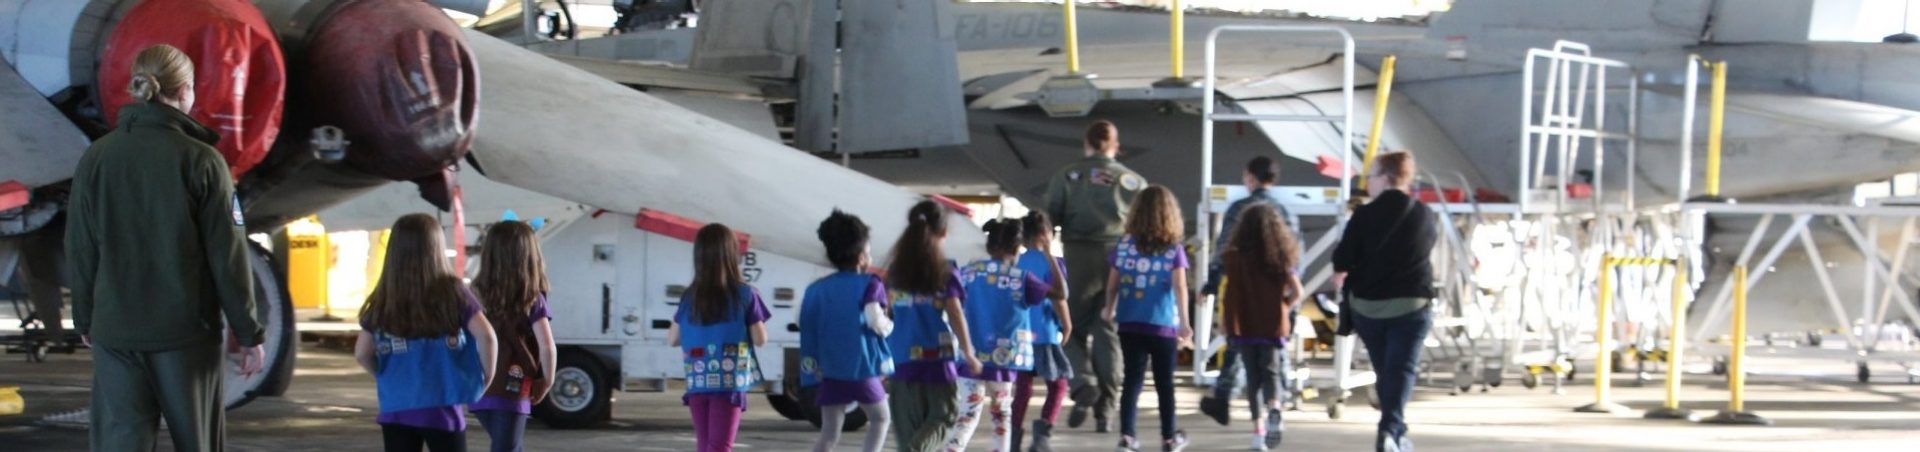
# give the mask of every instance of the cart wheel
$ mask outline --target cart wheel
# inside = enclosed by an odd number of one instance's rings
[[[1857,363],[1857,378],[1858,382],[1864,384],[1870,382],[1870,370],[1867,362],[1862,361]]]
[[[1541,378],[1539,374],[1535,372],[1529,372],[1521,378],[1522,386],[1530,390],[1537,388],[1541,382]]]
[[[1712,370],[1713,375],[1720,376],[1726,376],[1729,370],[1728,363],[1724,357],[1717,357],[1713,359]]]
[[[1627,355],[1618,350],[1616,350],[1611,352],[1611,362],[1610,366],[1613,373],[1625,373],[1626,369],[1624,360]]]
[[[1364,392],[1359,396],[1367,400],[1369,406],[1375,410],[1379,410],[1379,401],[1377,396],[1371,392]]]
[[[50,350],[50,346],[43,344],[39,344],[30,347],[28,358],[29,361],[38,363],[45,362]]]
[[[1810,346],[1816,348],[1821,347],[1823,340],[1823,336],[1818,332],[1809,332],[1807,335],[1807,341]]]
[[[1334,398],[1330,398],[1327,410],[1328,419],[1337,420],[1341,419],[1343,410],[1344,400]]]

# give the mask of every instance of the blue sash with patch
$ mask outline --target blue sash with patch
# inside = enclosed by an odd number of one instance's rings
[[[1116,246],[1113,265],[1120,278],[1116,287],[1116,323],[1149,324],[1166,328],[1177,328],[1176,296],[1172,290],[1172,281],[1179,253],[1183,252],[1177,245],[1168,247],[1160,253],[1149,255],[1142,253],[1133,237],[1129,235],[1123,237]]]
[[[480,363],[479,351],[472,337],[464,327],[455,334],[439,337],[405,338],[390,335],[380,331],[373,332],[378,370],[376,374],[377,392],[381,412],[386,413],[417,409],[470,404],[484,394],[485,375]]]
[[[895,371],[892,354],[885,338],[874,332],[867,325],[867,315],[864,304],[868,287],[877,283],[877,275],[842,271],[822,278],[809,285],[801,305],[801,385],[815,386],[823,379],[854,381],[890,375]]]
[[[1033,334],[1030,328],[1029,306],[1025,296],[1025,278],[1028,274],[1016,265],[1009,265],[990,259],[982,259],[963,268],[962,280],[967,292],[967,302],[963,307],[967,320],[976,357],[985,367],[1023,371],[1031,370],[1033,365]]]
[[[678,318],[688,394],[747,392],[757,383],[751,340],[745,318],[748,308],[747,303],[753,298],[750,286],[740,285],[724,320],[708,324],[695,324],[686,318]],[[691,312],[693,290],[684,293],[680,301],[683,312]]]

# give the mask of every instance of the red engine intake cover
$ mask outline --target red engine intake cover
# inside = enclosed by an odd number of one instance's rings
[[[195,64],[195,105],[189,115],[222,136],[216,147],[224,157],[236,179],[262,160],[278,135],[283,109],[286,80],[283,56],[274,34],[259,11],[246,0],[147,0],[132,8],[112,33],[101,56],[98,89],[107,122],[114,125],[120,108],[133,100],[127,90],[135,57],[145,48],[159,44],[173,45],[191,57]]]
[[[477,115],[478,74],[472,56],[458,27],[441,10],[419,0],[359,0],[343,4],[313,33],[304,58],[309,97],[313,101],[318,124],[339,126],[351,142],[346,163],[359,170],[392,180],[413,180],[436,176],[468,152]]]

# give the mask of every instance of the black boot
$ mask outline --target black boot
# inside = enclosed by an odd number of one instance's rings
[[[1095,430],[1096,433],[1109,433],[1114,429],[1106,414],[1097,412],[1094,414]]]
[[[1011,428],[1009,435],[1009,440],[1010,447],[1006,450],[1013,451],[1018,451],[1022,450],[1022,443],[1024,431],[1016,422]]]
[[[1223,426],[1229,425],[1230,416],[1229,409],[1229,404],[1224,400],[1216,398],[1210,396],[1206,396],[1200,401],[1199,406],[1200,411],[1208,417],[1214,420]]]
[[[1028,452],[1051,452],[1050,440],[1052,427],[1054,426],[1039,420],[1035,420],[1032,425],[1033,439],[1031,446]],[[1017,446],[1014,450],[1018,451],[1020,450]]]

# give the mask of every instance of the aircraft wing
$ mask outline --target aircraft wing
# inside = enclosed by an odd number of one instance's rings
[[[0,61],[0,109],[0,182],[16,181],[30,188],[69,179],[91,141],[80,130],[21,77],[7,61]]]
[[[1808,95],[1743,92],[1736,90],[1728,94],[1727,105],[1729,109],[1786,122],[1795,123],[1853,134],[1874,135],[1890,139],[1920,144],[1920,112],[1870,103]]]
[[[482,72],[482,126],[477,128],[473,152],[488,178],[517,187],[621,213],[635,213],[645,207],[701,221],[721,222],[753,236],[753,247],[825,265],[824,253],[813,231],[835,207],[860,216],[871,226],[875,261],[884,261],[895,238],[906,226],[906,212],[921,196],[687,109],[478,32],[468,31],[468,41]],[[965,218],[955,214],[949,219],[948,255],[956,260],[984,256],[984,236]]]

